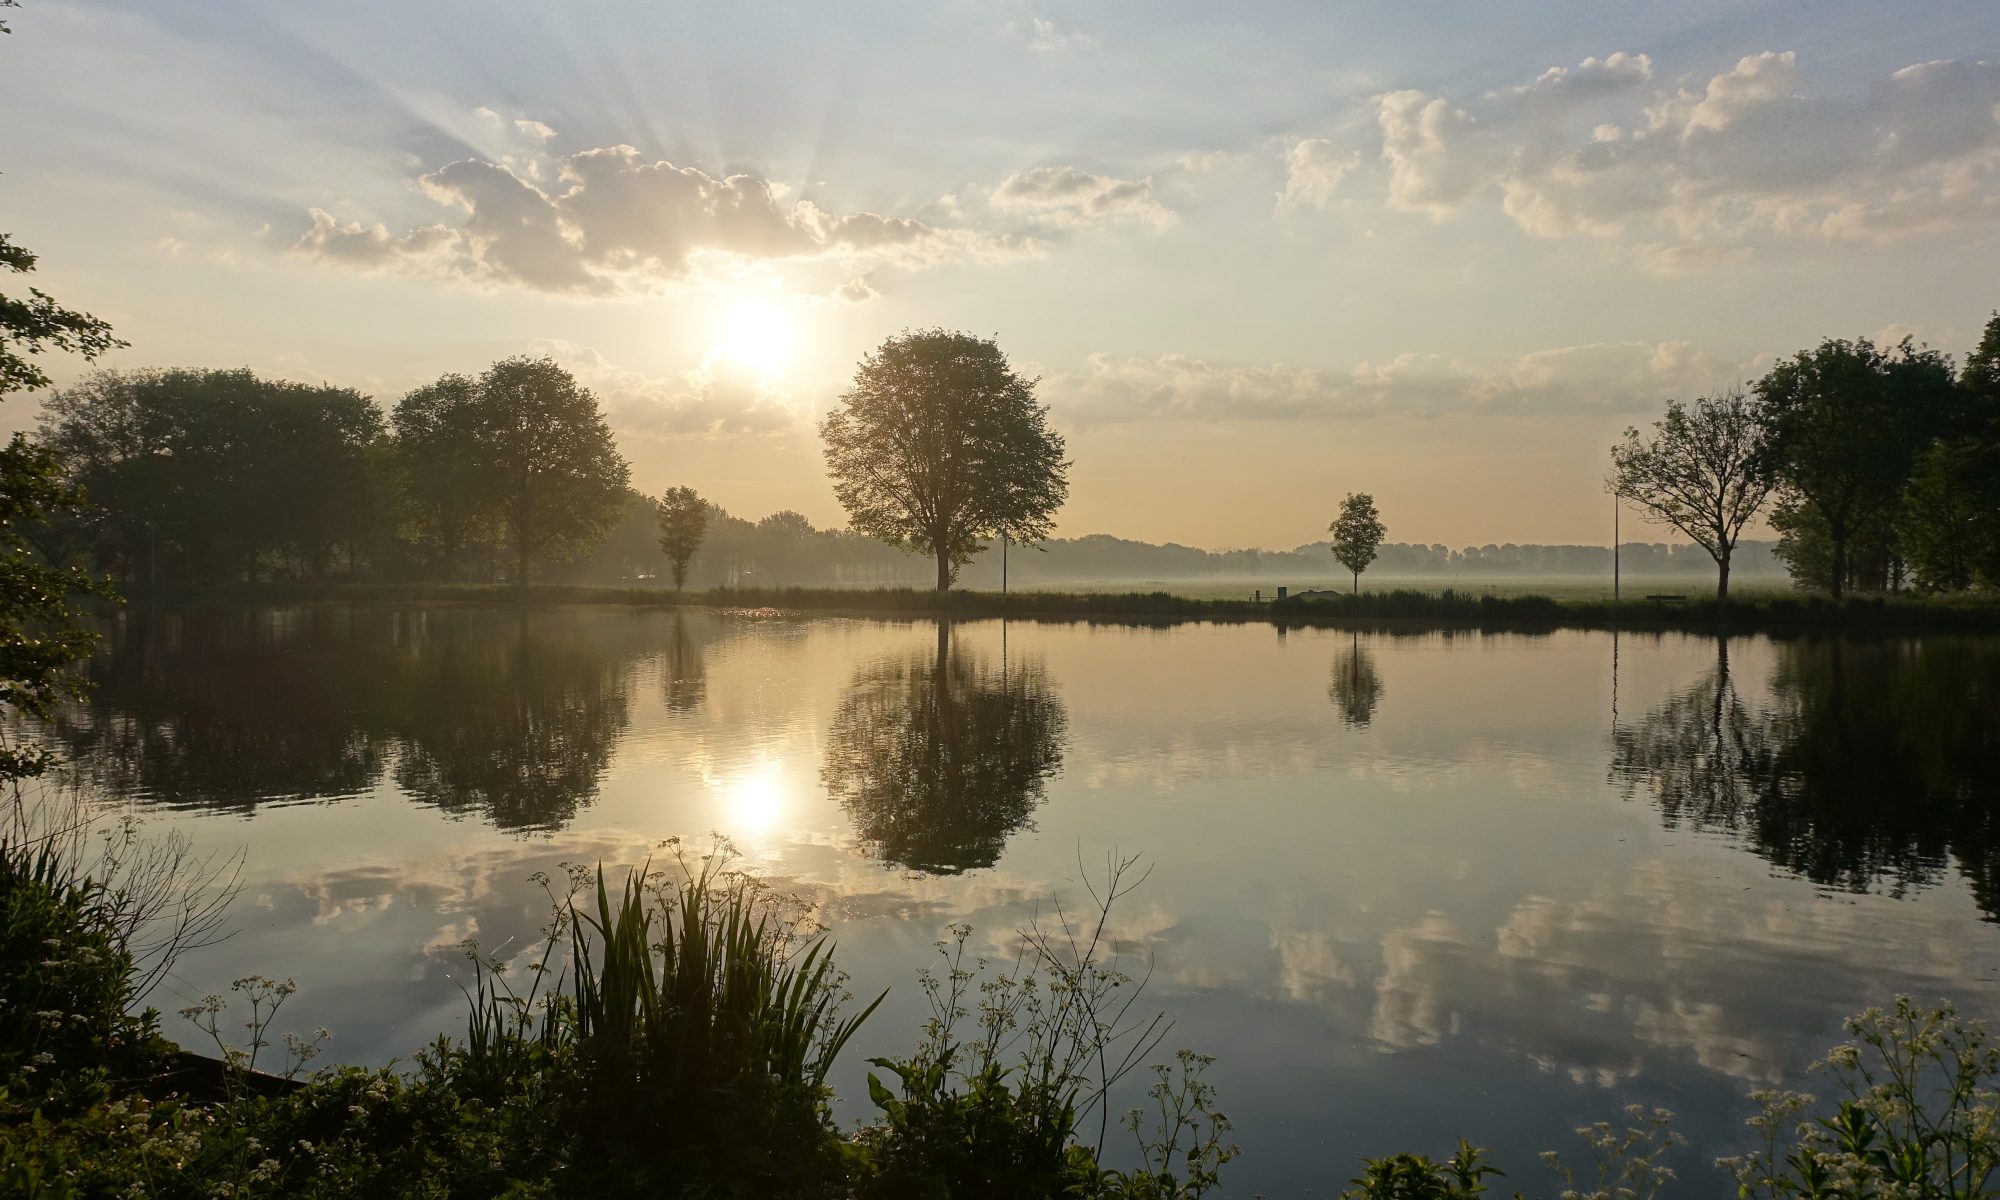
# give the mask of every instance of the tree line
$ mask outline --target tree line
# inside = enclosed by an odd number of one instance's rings
[[[35,530],[50,561],[86,559],[125,582],[142,585],[375,578],[521,582],[582,572],[628,579],[653,575],[663,559],[677,586],[687,581],[699,550],[710,584],[907,583],[907,551],[930,558],[941,589],[996,536],[1032,542],[1046,537],[1067,488],[1063,440],[1047,426],[1047,410],[991,340],[934,330],[893,337],[864,359],[853,386],[822,427],[830,473],[852,531],[819,531],[798,513],[776,513],[751,526],[678,486],[655,499],[635,492],[597,398],[551,359],[511,358],[477,375],[449,374],[407,393],[387,413],[355,389],[265,379],[246,369],[99,371],[46,397],[37,438],[95,505]]]
[[[1886,349],[1867,339],[1828,339],[1777,364],[1749,387],[1671,403],[1648,435],[1631,428],[1613,449],[1609,490],[1699,544],[1716,565],[1719,598],[1726,599],[1738,538],[1761,515],[1781,534],[1777,550],[1798,585],[1841,596],[1851,591],[1917,590],[1939,593],[2000,586],[2000,313],[1993,314],[1965,365],[1908,337]]]

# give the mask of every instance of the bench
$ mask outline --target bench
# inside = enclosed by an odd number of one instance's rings
[[[1643,599],[1656,604],[1684,604],[1687,598],[1685,594],[1677,593],[1669,593],[1665,594],[1648,594]]]

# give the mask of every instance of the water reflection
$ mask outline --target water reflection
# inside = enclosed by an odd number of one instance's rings
[[[851,816],[856,832],[874,855],[888,862],[927,872],[954,873],[997,863],[1009,836],[1028,824],[1062,762],[1067,715],[1039,660],[994,662],[952,642],[949,623],[938,622],[935,652],[881,658],[857,670],[830,723],[822,778],[828,792]]]
[[[387,614],[321,609],[243,611],[194,619],[140,608],[119,614],[100,655],[89,664],[90,703],[64,714],[54,731],[89,786],[104,793],[137,796],[168,807],[221,808],[250,812],[263,803],[348,797],[372,787],[382,770],[386,748],[384,730],[370,715],[389,672],[379,628]]]
[[[624,664],[596,639],[533,626],[522,616],[511,639],[470,641],[447,637],[402,658],[401,675],[388,697],[402,707],[396,722],[400,747],[394,771],[396,784],[414,799],[455,814],[477,813],[504,830],[560,828],[597,795],[599,781],[628,722]]]
[[[412,798],[452,813],[476,813],[503,829],[545,829],[564,824],[597,795],[598,781],[629,721],[625,679],[631,661],[654,647],[630,620],[543,621],[492,610],[408,610],[308,607],[289,609],[181,614],[140,609],[121,615],[92,667],[89,699],[61,719],[55,732],[83,780],[95,790],[172,807],[253,810],[261,803],[348,798],[373,790],[386,775]],[[669,643],[667,658],[699,678],[699,649],[684,636],[682,650]]]
[[[1383,695],[1384,685],[1372,654],[1361,646],[1357,632],[1352,635],[1349,646],[1338,655],[1333,664],[1328,696],[1347,725],[1354,728],[1363,728],[1369,724]]]
[[[699,710],[707,696],[706,654],[704,648],[691,633],[687,614],[675,611],[667,636],[662,665],[664,699],[669,712],[678,715],[687,715]]]
[[[1763,702],[1746,701],[1730,668],[1728,639],[1717,639],[1717,665],[1631,723],[1613,730],[1613,772],[1628,790],[1647,789],[1669,826],[1729,834],[1775,866],[1829,888],[1858,892],[1879,888],[1899,897],[1939,883],[1954,862],[1989,918],[1997,918],[1994,779],[2000,778],[2000,731],[1992,717],[2000,698],[2000,647],[1979,638],[1781,643]]]

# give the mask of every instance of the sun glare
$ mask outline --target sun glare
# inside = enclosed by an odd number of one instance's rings
[[[776,764],[767,762],[723,783],[720,790],[724,801],[729,833],[741,837],[757,838],[771,833],[784,817],[788,806],[784,784]]]
[[[766,299],[741,299],[724,311],[714,349],[716,354],[737,364],[767,375],[779,375],[788,361],[794,338],[794,326],[791,314],[782,306]]]

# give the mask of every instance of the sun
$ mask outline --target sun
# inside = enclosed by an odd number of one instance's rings
[[[723,312],[713,353],[736,364],[768,376],[781,374],[790,357],[795,334],[792,314],[784,307],[767,299],[747,298],[735,302]]]

